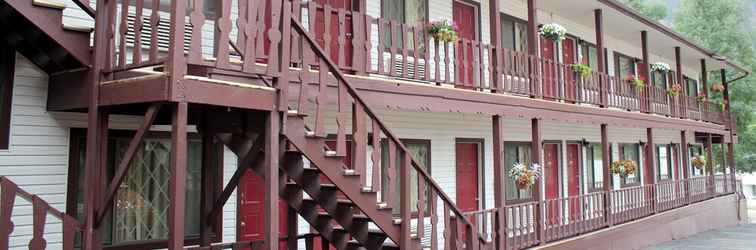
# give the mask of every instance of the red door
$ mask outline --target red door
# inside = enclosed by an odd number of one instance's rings
[[[474,143],[456,143],[456,193],[457,205],[462,212],[474,211],[478,210],[478,169],[479,159],[478,144]]]
[[[545,198],[547,200],[557,199],[559,196],[559,186],[561,182],[559,180],[559,144],[552,143],[548,143],[543,146],[544,154],[544,166]],[[548,202],[547,207],[547,221],[551,224],[555,224],[559,223],[559,215],[561,212],[561,205],[557,202]]]
[[[576,74],[569,68],[564,70],[565,87],[564,85],[565,99],[572,102],[576,101],[577,93],[575,80],[577,79]],[[562,41],[562,57],[564,65],[570,65],[576,63],[576,57],[575,55],[576,51],[575,44],[575,40],[569,38]]]
[[[239,185],[240,194],[239,199],[239,234],[237,237],[239,241],[245,241],[264,240],[264,224],[265,226],[264,200],[265,196],[264,191],[264,180],[251,170],[248,170],[241,179]],[[279,199],[279,232],[281,236],[287,235],[287,204]],[[279,248],[281,250],[287,249],[286,245],[286,241],[280,241]]]
[[[580,195],[580,144],[575,143],[571,143],[567,145],[567,158],[568,192],[568,197],[576,197]],[[575,198],[571,198],[569,202],[569,207],[571,221],[580,217],[581,210],[581,202]]]
[[[544,98],[552,100],[557,97],[557,90],[556,81],[555,77],[557,76],[556,68],[555,53],[556,44],[553,40],[540,37],[541,47],[541,56],[543,59],[542,71],[543,69],[542,91]]]
[[[327,32],[330,38],[329,46],[330,50],[330,56],[333,62],[341,66],[352,67],[352,54],[353,50],[352,39],[353,29],[351,11],[358,11],[353,4],[353,0],[315,0],[314,2],[318,5],[315,23],[315,37],[321,47],[327,50],[324,39]],[[343,66],[339,60],[339,38],[342,31],[345,39],[343,46]],[[345,11],[343,27],[341,24],[338,9],[344,9]],[[333,10],[329,13],[325,13],[325,5],[330,6]],[[325,20],[326,14],[328,14],[329,23],[327,26]],[[348,15],[345,13],[351,13]]]
[[[476,14],[476,10],[474,6],[456,1],[453,2],[453,21],[458,25],[460,38],[458,45],[463,49],[457,49],[455,57],[457,71],[459,81],[455,84],[464,88],[474,88],[473,61],[473,46],[468,42],[476,40],[476,25],[477,21]],[[467,66],[466,71],[465,69],[463,65]]]

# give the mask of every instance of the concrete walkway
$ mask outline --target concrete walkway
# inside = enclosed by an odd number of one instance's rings
[[[756,249],[756,224],[745,224],[738,226],[705,232],[683,239],[667,242],[647,249],[651,250],[696,250],[711,249],[734,250],[751,250]]]

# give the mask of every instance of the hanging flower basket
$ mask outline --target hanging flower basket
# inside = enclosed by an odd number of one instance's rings
[[[564,40],[566,35],[567,31],[564,27],[556,23],[548,23],[550,24],[545,24],[540,27],[538,31],[541,36],[548,39],[555,41],[560,41]]]
[[[704,93],[700,93],[696,96],[696,100],[699,104],[703,104],[705,102],[706,98],[706,94]]]
[[[593,72],[591,68],[587,65],[583,64],[573,64],[572,63],[571,68],[573,71],[573,72],[577,73],[584,78],[590,76]]]
[[[711,90],[714,92],[720,93],[724,91],[724,85],[720,83],[716,83],[711,86]]]
[[[691,163],[692,161],[692,165],[697,169],[702,170],[706,167],[707,161],[706,162],[706,157],[701,155],[696,155],[698,156],[693,157]]]
[[[510,178],[514,181],[518,189],[526,189],[535,184],[538,179],[540,178],[542,173],[541,166],[537,164],[533,164],[529,166],[524,165],[520,163],[514,163],[512,168],[509,173]]]
[[[661,72],[669,72],[671,69],[670,65],[662,62],[658,62],[650,65],[650,67],[652,71]]]
[[[611,165],[611,172],[614,174],[620,175],[621,177],[625,177],[636,172],[637,168],[637,164],[634,161],[630,160],[616,160],[618,161],[614,161]]]
[[[639,76],[631,75],[629,75],[626,79],[636,90],[637,91],[641,91],[645,86],[645,82],[643,78]]]
[[[673,84],[667,91],[668,96],[672,97],[676,97],[680,95],[682,92],[682,86],[679,84]]]
[[[453,43],[459,40],[459,29],[456,23],[452,21],[451,22],[447,20],[438,21],[432,22],[428,24],[428,34],[432,36],[436,40],[440,42]]]

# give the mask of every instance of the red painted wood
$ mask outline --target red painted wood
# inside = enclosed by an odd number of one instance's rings
[[[575,84],[576,77],[575,73],[568,69],[564,73],[564,94],[564,98],[569,101],[575,101],[577,97],[576,82]],[[566,65],[570,65],[576,63],[577,59],[575,54],[576,50],[575,44],[575,40],[571,39],[566,39],[562,41],[562,62]]]
[[[567,192],[569,197],[577,196],[580,195],[580,144],[575,143],[571,143],[567,145],[567,162],[568,188]],[[580,218],[581,210],[581,202],[578,200],[573,200],[571,199],[569,204],[570,208],[570,218]]]
[[[264,200],[265,196],[264,191],[264,180],[258,175],[251,170],[247,170],[239,184],[239,217],[238,219],[240,223],[239,232],[237,237],[239,241],[260,241],[264,240]],[[279,200],[279,232],[282,237],[287,234],[286,221],[287,205],[284,201]],[[285,240],[279,241],[279,250],[287,249]]]
[[[545,200],[557,199],[559,196],[559,188],[560,184],[559,175],[559,144],[549,143],[544,145],[544,162],[543,166],[545,182]],[[546,216],[548,224],[554,224],[559,223],[558,216],[561,212],[561,205],[557,202],[552,202],[547,207]]]
[[[325,35],[328,29],[330,36],[328,44],[330,44],[330,51],[329,55],[341,68],[353,66],[353,47],[352,43],[353,27],[354,27],[351,14],[352,10],[357,11],[358,6],[353,6],[353,0],[315,0],[314,2],[318,5],[317,12],[315,16],[316,21],[315,26],[315,37],[318,42],[323,48],[329,50],[324,46],[326,42]],[[338,12],[337,12],[340,8],[350,12],[350,14],[344,16],[342,20]],[[343,36],[343,52],[340,57],[339,38]],[[324,6],[329,5],[333,10],[326,13]],[[325,14],[330,16],[329,24],[326,26]]]
[[[554,78],[557,76],[556,67],[555,54],[556,48],[556,44],[553,40],[544,38],[540,38],[541,50],[541,58],[543,63],[542,68],[543,73],[542,76],[543,80],[542,93],[545,99],[554,100],[557,94],[557,82]]]
[[[458,49],[455,56],[456,64],[459,65],[472,65],[473,59],[472,55],[474,50],[471,46],[465,44],[463,41],[471,41],[476,40],[477,23],[475,7],[456,1],[453,4],[453,21],[458,25],[459,29],[460,41],[458,44],[463,46],[463,49]],[[471,88],[474,86],[473,69],[472,67],[468,67],[463,71],[456,71],[457,78],[461,80],[455,84],[460,85],[464,88]]]
[[[457,205],[461,211],[466,212],[478,210],[478,160],[478,145],[474,143],[457,143],[456,146],[455,156],[456,160],[456,193]]]

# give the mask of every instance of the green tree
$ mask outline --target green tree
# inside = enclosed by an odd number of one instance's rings
[[[713,50],[718,54],[725,56],[728,60],[737,62],[741,64],[752,72],[756,70],[756,55],[753,42],[756,37],[756,31],[752,25],[749,1],[743,0],[683,0],[678,11],[675,15],[674,28],[683,34],[697,41],[700,45]],[[739,170],[747,172],[756,171],[756,119],[754,119],[756,91],[756,79],[753,75],[730,84],[731,103],[732,113],[736,117],[739,141],[735,148],[736,160]],[[728,70],[728,79],[743,75],[733,70]],[[710,78],[712,82],[719,81],[718,73]]]
[[[641,0],[621,0],[621,2],[627,5],[649,18],[656,21],[661,21],[667,17],[667,8],[665,4],[661,2],[657,1]]]

